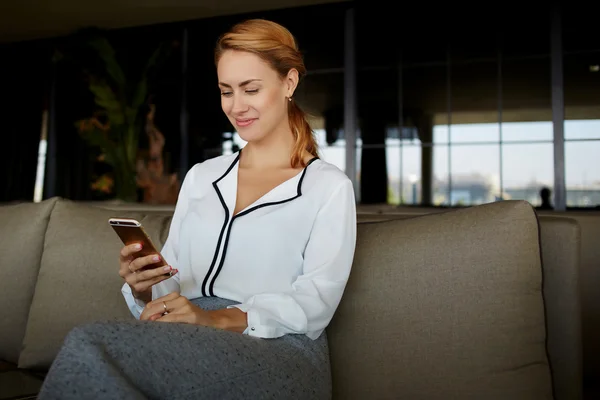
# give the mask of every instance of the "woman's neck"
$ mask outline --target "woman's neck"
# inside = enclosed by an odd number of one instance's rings
[[[290,161],[294,145],[294,138],[288,127],[287,129],[273,132],[261,141],[247,143],[243,150],[243,154],[240,160],[240,166],[244,168],[262,169],[281,168],[291,168]]]

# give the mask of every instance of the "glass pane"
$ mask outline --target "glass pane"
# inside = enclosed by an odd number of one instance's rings
[[[388,194],[387,203],[392,204],[400,204],[400,152],[401,152],[399,139],[392,139],[388,138],[386,141],[386,160],[387,168],[388,190]]]
[[[421,197],[422,177],[421,172],[422,150],[420,143],[405,143],[402,149],[402,199],[404,204],[411,204],[415,205],[421,203]]]
[[[565,120],[565,140],[578,139],[600,139],[600,119],[593,119],[591,120]],[[598,156],[600,157],[600,153]]]
[[[452,65],[450,74],[451,94],[451,117],[450,143],[499,142],[498,115],[498,66],[495,60],[491,62],[479,62],[460,65]]]
[[[403,96],[402,100],[404,112],[403,115],[404,125],[408,127],[416,127],[419,131],[419,138],[427,143],[431,143],[430,132],[426,131],[434,126],[434,140],[447,142],[447,136],[440,136],[439,131],[436,137],[436,131],[448,123],[447,108],[447,74],[445,66],[430,66],[426,67],[407,67],[403,69],[402,76],[402,84]]]
[[[476,205],[495,201],[500,192],[499,165],[499,144],[490,145],[486,144],[484,145],[452,145],[450,149],[451,155],[451,205]]]
[[[453,145],[458,143],[497,142],[499,141],[499,123],[478,123],[476,124],[469,124],[451,125],[451,140]]]
[[[434,145],[433,150],[433,188],[432,193],[434,205],[449,205],[449,190],[448,186],[449,180],[449,167],[448,163],[449,157],[449,147],[446,145]]]
[[[594,207],[600,205],[600,141],[593,141],[585,142],[567,142],[565,145],[565,164],[567,196],[567,206],[574,207]]]
[[[344,85],[342,73],[319,73],[321,74],[308,75],[301,81],[294,94],[295,99],[305,112],[314,117],[321,117],[330,120],[327,122],[338,129],[343,127],[343,123]]]
[[[510,122],[502,123],[501,130],[502,128],[502,142],[508,142],[541,141],[553,141],[553,126],[551,121],[539,121],[537,122]]]
[[[438,144],[447,144],[449,141],[449,129],[448,125],[437,125],[434,127],[433,134],[433,143]]]
[[[547,57],[533,57],[529,59],[513,60],[503,60],[502,65],[502,115],[501,138],[503,142],[542,140],[553,141],[551,98],[551,88],[550,63]]]
[[[295,95],[296,99],[303,109],[309,115],[311,125],[319,148],[319,152],[322,159],[336,166],[345,172],[346,168],[346,142],[344,138],[343,131],[343,109],[343,74],[339,73],[308,75],[298,88]]]
[[[600,115],[598,107],[598,94],[600,90],[600,58],[597,51],[590,53],[581,53],[564,55],[564,92],[565,114],[565,139],[600,139]],[[592,40],[596,42],[597,48],[600,43],[595,34]]]
[[[326,140],[326,133],[325,129],[314,129],[315,138],[317,139],[317,143],[319,147],[320,158],[338,167],[340,170],[345,171],[346,159],[345,160],[346,155],[345,140],[342,139],[338,140],[333,144],[329,145]]]
[[[553,143],[534,143],[532,144],[507,144],[503,145],[503,181],[504,199],[508,200],[513,199],[525,200],[536,206],[541,205],[540,194],[541,189],[545,187],[552,189],[554,176],[553,149]]]

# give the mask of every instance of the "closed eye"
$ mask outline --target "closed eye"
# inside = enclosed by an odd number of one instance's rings
[[[221,92],[221,95],[224,97],[229,97],[234,93],[230,92]]]
[[[254,94],[258,93],[259,90],[257,89],[253,89],[249,90],[244,91],[248,94]]]

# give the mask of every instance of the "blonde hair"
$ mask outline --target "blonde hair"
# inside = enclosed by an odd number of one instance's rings
[[[303,59],[293,35],[284,27],[274,22],[261,19],[251,19],[235,25],[231,30],[220,37],[215,50],[215,65],[219,61],[225,51],[230,50],[244,51],[255,54],[268,63],[283,79],[291,69],[297,69],[300,79],[307,74]],[[318,156],[318,147],[311,128],[307,120],[305,113],[292,98],[288,106],[288,117],[290,127],[295,139],[295,143],[291,157],[291,164],[294,169],[299,166],[306,167],[303,157],[304,150],[314,156]]]

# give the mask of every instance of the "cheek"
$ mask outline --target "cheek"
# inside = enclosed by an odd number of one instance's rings
[[[278,114],[281,112],[282,102],[278,91],[273,91],[266,93],[263,97],[260,102],[260,108],[263,113]]]
[[[222,109],[225,114],[229,114],[231,110],[231,106],[232,102],[228,99],[224,97],[221,97],[221,105]]]

